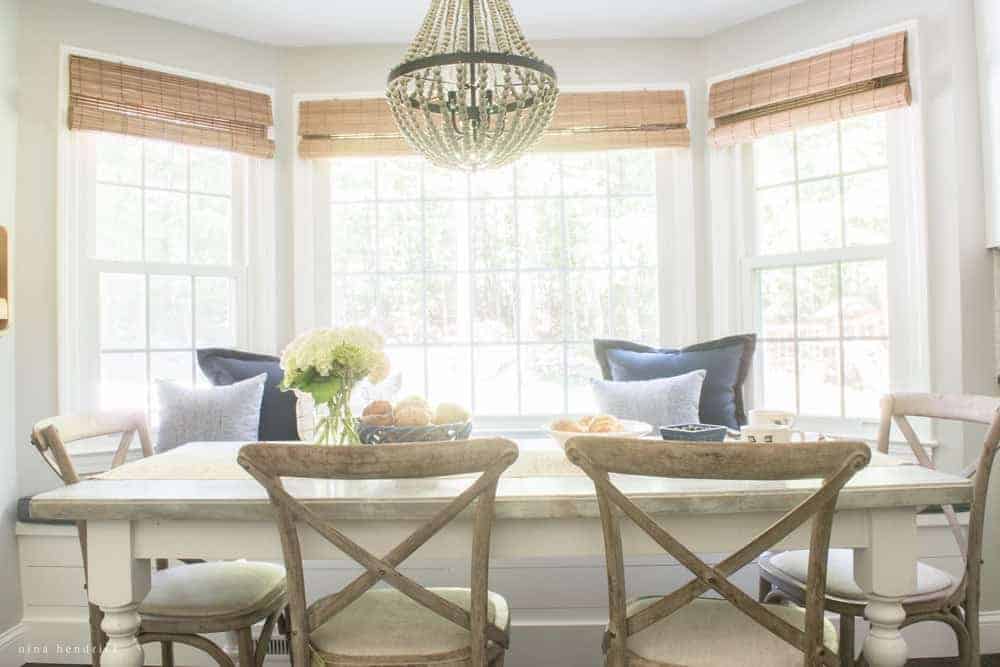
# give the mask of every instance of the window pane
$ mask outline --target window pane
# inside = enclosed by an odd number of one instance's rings
[[[606,198],[582,198],[578,199],[565,199],[565,205],[567,248],[569,265],[574,268],[596,268],[609,266],[610,262],[608,249],[609,239],[608,203]]]
[[[474,410],[477,415],[513,415],[518,413],[519,402],[518,395],[518,371],[517,348],[511,344],[507,346],[483,346],[473,348],[474,357],[475,395]]]
[[[420,205],[416,203],[401,203],[397,204],[379,204],[378,209],[379,222],[377,240],[379,252],[379,270],[383,272],[406,272],[419,271],[423,264],[423,224]]]
[[[141,189],[98,184],[96,188],[95,235],[95,254],[98,259],[118,261],[141,261],[143,252],[142,193]]]
[[[521,359],[521,414],[556,414],[564,412],[564,361],[562,345],[527,345],[522,348]]]
[[[568,399],[567,412],[571,414],[594,414],[597,410],[591,384],[591,378],[601,378],[601,372],[594,355],[592,343],[571,345],[567,346],[567,369]]]
[[[101,355],[100,362],[101,371],[100,392],[101,410],[117,409],[145,409],[147,405],[146,358],[145,353],[106,353]]]
[[[512,197],[514,193],[514,167],[509,165],[498,169],[489,169],[478,172],[470,176],[471,186],[471,194],[472,198],[493,197]]]
[[[616,151],[609,154],[610,180],[610,192],[614,195],[650,195],[655,194],[656,180],[655,151]]]
[[[432,341],[468,341],[468,290],[460,290],[458,274],[428,274],[426,281],[427,340]]]
[[[135,274],[116,274],[102,273],[99,280],[101,331],[100,342],[102,349],[145,349],[146,339],[146,289],[144,276]]]
[[[374,323],[378,321],[376,310],[376,278],[372,276],[342,276],[337,278],[337,287],[334,294],[334,326],[342,326],[347,324]]]
[[[800,413],[812,416],[841,416],[840,349],[836,341],[824,341],[822,342],[799,342]]]
[[[167,380],[187,386],[192,386],[193,356],[191,352],[151,352],[150,357],[150,377],[152,381],[161,380]]]
[[[455,346],[441,347],[433,346],[427,348],[429,373],[428,380],[428,400],[432,403],[451,402],[470,408],[472,404],[471,348],[467,346]]]
[[[815,337],[835,337],[840,335],[839,328],[838,270],[836,264],[798,267],[796,286],[798,309],[798,336],[806,338]]]
[[[841,122],[843,159],[842,167],[845,172],[849,172],[887,165],[887,146],[886,117],[884,113],[877,113],[856,117]]]
[[[330,161],[330,189],[333,201],[373,201],[375,197],[375,160],[349,158]]]
[[[421,158],[406,158],[380,159],[377,162],[377,178],[378,198],[382,200],[401,199],[416,199],[420,197],[421,191]]]
[[[563,293],[563,274],[554,272],[530,272],[522,274],[520,291],[521,305],[521,339],[528,341],[559,341],[563,339],[564,298]]]
[[[473,256],[472,261],[473,270],[512,268],[516,265],[517,243],[517,236],[514,218],[514,204],[512,200],[473,201],[471,211],[471,236]]]
[[[152,262],[183,263],[187,258],[187,198],[186,194],[164,191],[146,191],[145,206],[146,260]]]
[[[232,188],[232,165],[231,156],[229,152],[199,148],[190,148],[190,190],[194,192],[223,195],[230,196]]]
[[[612,299],[614,311],[611,319],[613,336],[634,340],[639,340],[655,343],[659,338],[657,269],[628,269],[613,271],[613,290]]]
[[[433,201],[424,203],[424,212],[426,228],[426,267],[430,270],[467,270],[469,259],[469,247],[467,214],[469,205],[464,201],[458,202]]]
[[[762,408],[767,409],[786,410],[792,412],[797,412],[796,399],[796,365],[795,344],[790,342],[766,342],[762,345],[760,362],[762,366],[763,388],[763,403]]]
[[[760,330],[763,338],[793,338],[795,334],[794,325],[794,269],[785,269],[765,270],[760,272],[760,295],[761,313]]]
[[[889,390],[889,356],[888,341],[844,341],[844,356],[845,410],[848,415],[862,417],[877,417],[880,412],[880,400]]]
[[[149,309],[150,343],[151,348],[177,348],[190,347],[192,339],[192,307],[191,278],[187,276],[155,276],[149,276],[150,305]]]
[[[517,190],[518,196],[558,196],[562,193],[559,158],[557,155],[549,155],[529,154],[517,161],[516,168]]]
[[[477,274],[473,276],[474,304],[473,337],[476,342],[502,342],[513,341],[515,335],[517,279],[514,273],[502,274]]]
[[[553,268],[565,266],[562,226],[562,206],[561,199],[527,199],[518,202],[518,224],[520,235],[520,267],[525,269],[538,268]]]
[[[657,265],[658,251],[657,214],[655,197],[630,197],[612,199],[610,205],[612,236],[611,250],[615,266],[635,267],[642,266],[653,266]]]
[[[608,158],[606,153],[568,153],[563,156],[562,163],[562,175],[563,191],[566,196],[581,195],[602,196],[607,193],[608,185]]]
[[[758,191],[757,196],[757,243],[758,253],[766,255],[775,254],[794,253],[798,250],[797,229],[797,214],[795,198],[795,186],[781,186]]]
[[[837,173],[839,169],[838,138],[837,134],[838,130],[836,123],[831,123],[799,130],[796,134],[798,173],[799,179],[808,179],[831,175]]]
[[[800,225],[801,246],[803,251],[838,248],[842,246],[841,232],[842,226],[839,179],[835,178],[804,183],[799,186]]]
[[[575,341],[587,341],[595,337],[605,336],[609,334],[610,272],[605,270],[594,271],[571,271],[567,274],[568,296],[566,300],[567,316],[567,339]]]
[[[424,284],[422,275],[405,275],[385,276],[381,278],[379,288],[379,320],[387,342],[392,343],[418,343],[424,340],[423,320],[424,308]]]
[[[846,224],[847,245],[853,246],[882,244],[890,242],[890,211],[888,174],[887,170],[878,170],[844,177],[844,204]]]
[[[462,172],[449,169],[435,167],[432,165],[424,164],[424,196],[429,199],[440,199],[465,200],[468,194],[468,175]]]
[[[180,144],[156,141],[146,141],[145,146],[145,183],[147,187],[162,188],[182,191],[187,190],[187,171],[188,149]]]
[[[888,287],[887,264],[884,260],[861,262],[847,262],[842,265],[843,313],[844,337],[887,337],[889,333],[888,326]]]
[[[789,133],[763,137],[753,142],[755,180],[758,187],[767,186],[794,181],[795,176],[794,151],[794,135]]]
[[[196,277],[195,281],[196,321],[196,339],[198,347],[228,347],[236,344],[236,325],[234,307],[233,283],[231,279],[222,277]]]
[[[191,195],[191,248],[192,262],[200,264],[227,265],[231,263],[231,252],[232,242],[231,235],[232,219],[230,198],[211,196]]]
[[[333,203],[331,207],[331,215],[332,231],[331,235],[333,271],[338,272],[350,272],[375,271],[375,246],[376,242],[375,205],[362,203],[342,204]]]
[[[137,138],[113,134],[95,133],[94,137],[96,152],[96,176],[98,182],[141,186],[142,178],[142,140]]]
[[[425,379],[425,362],[423,348],[414,346],[406,347],[397,347],[387,346],[386,352],[394,373],[399,373],[402,380],[399,396],[404,397],[415,395],[426,396]]]

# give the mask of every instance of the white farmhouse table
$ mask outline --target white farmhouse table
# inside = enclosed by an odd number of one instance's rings
[[[139,627],[137,607],[150,588],[150,559],[181,558],[282,560],[282,552],[266,492],[235,463],[240,443],[193,443],[158,456],[130,463],[102,476],[37,496],[31,502],[32,518],[87,521],[89,550],[89,598],[106,613],[102,626],[110,639],[101,659],[103,667],[141,667],[145,655],[135,636]],[[840,494],[831,545],[854,548],[856,581],[869,597],[865,615],[872,625],[863,648],[872,667],[902,667],[908,649],[899,627],[905,616],[900,601],[914,587],[917,558],[916,512],[923,505],[970,502],[971,483],[963,478],[899,462],[877,454],[871,466],[860,472]],[[498,483],[492,554],[495,559],[550,557],[604,556],[601,529],[593,484],[567,461],[560,448],[552,444],[522,449],[520,458]],[[806,497],[817,484],[809,481],[781,482],[682,480],[619,476],[615,483],[686,545],[704,553],[723,553],[737,549]],[[330,481],[286,479],[286,488],[321,514],[338,520],[340,529],[377,554],[388,551],[472,482],[471,476],[420,480]],[[470,521],[460,518],[421,549],[421,557],[451,559],[470,554]],[[305,560],[336,560],[344,556],[305,526],[300,532]],[[623,547],[628,555],[660,554],[658,547],[627,521],[622,524]],[[782,548],[808,547],[808,524],[780,543]]]

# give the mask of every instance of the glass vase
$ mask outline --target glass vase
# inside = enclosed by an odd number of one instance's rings
[[[350,404],[350,389],[338,391],[327,403],[316,403],[316,427],[314,439],[315,444],[326,445],[356,445],[360,442]]]

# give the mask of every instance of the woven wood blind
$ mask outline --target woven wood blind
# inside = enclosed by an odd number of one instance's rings
[[[709,134],[715,145],[722,146],[748,141],[758,137],[802,127],[909,105],[911,98],[906,59],[906,32],[898,33],[862,42],[822,54],[713,84],[710,91],[709,114],[716,124]]]
[[[70,101],[68,122],[70,129],[103,131],[221,149],[267,159],[274,156],[274,142],[268,137],[273,120],[270,96],[264,94],[122,64],[73,55],[70,59]]]
[[[533,150],[540,151],[570,151],[673,147],[690,145],[685,94],[677,90],[561,94],[551,125]],[[301,101],[299,111],[299,155],[306,159],[354,156],[390,156],[411,154],[412,150],[400,134],[386,102],[382,99]]]

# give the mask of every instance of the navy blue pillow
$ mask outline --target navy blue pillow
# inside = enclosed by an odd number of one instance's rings
[[[723,425],[736,429],[746,423],[743,395],[743,385],[749,373],[756,344],[756,334],[748,334],[729,337],[677,349],[660,349],[625,341],[594,339],[595,353],[605,379],[619,381],[636,381],[678,376],[695,370],[704,369],[706,373],[699,410],[701,423]]]
[[[220,348],[206,348],[197,351],[198,363],[207,378],[215,385],[229,385],[265,373],[267,377],[262,398],[258,437],[263,441],[297,441],[296,397],[293,392],[283,392],[279,387],[284,375],[278,357]]]

